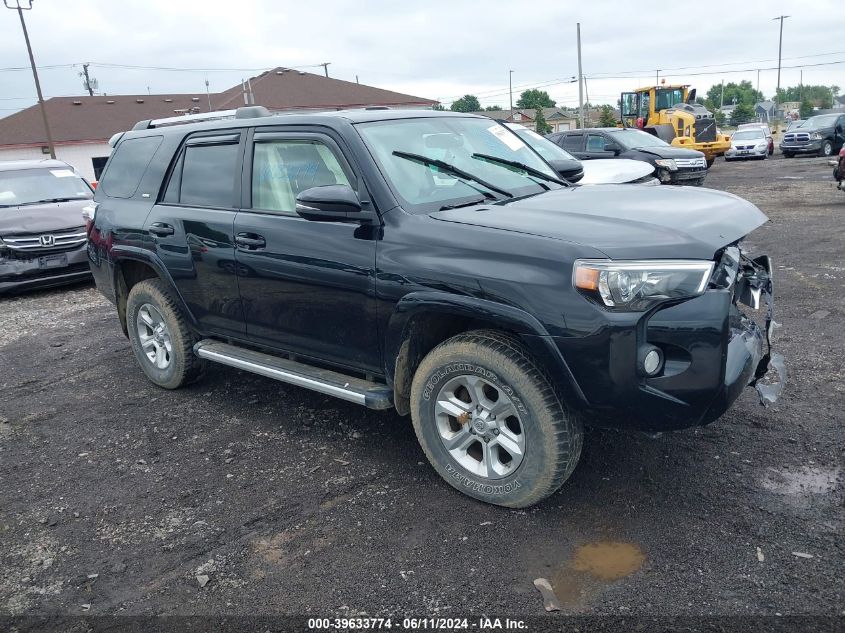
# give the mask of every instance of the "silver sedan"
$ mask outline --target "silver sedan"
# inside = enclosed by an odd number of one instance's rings
[[[731,140],[731,148],[726,151],[725,156],[726,161],[751,158],[764,159],[768,156],[768,140],[762,128],[750,128],[739,130],[732,135]]]

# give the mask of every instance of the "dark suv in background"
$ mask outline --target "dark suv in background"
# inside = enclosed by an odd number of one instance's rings
[[[834,114],[815,115],[810,117],[799,126],[786,132],[779,146],[785,158],[791,158],[797,154],[814,154],[824,157],[835,155],[845,144],[845,114]]]
[[[256,106],[198,118],[144,121],[118,139],[96,192],[88,251],[97,286],[113,303],[139,365],[153,383],[169,390],[198,379],[206,362],[221,363],[377,409],[393,409],[410,416],[422,448],[435,469],[452,486],[478,499],[514,508],[530,505],[553,493],[569,477],[580,457],[584,424],[659,431],[706,424],[718,418],[750,384],[770,401],[777,391],[758,382],[770,366],[766,333],[739,308],[741,301],[755,309],[772,302],[771,263],[766,255],[751,259],[739,248],[742,238],[768,220],[754,205],[730,194],[703,189],[606,185],[592,187],[570,186],[512,130],[485,117],[446,112],[379,109],[274,116]]]
[[[83,210],[93,197],[93,191],[89,184],[64,162],[53,160],[0,161],[0,292],[58,285],[90,279],[91,275],[85,250],[87,239]]]
[[[698,186],[703,184],[707,174],[707,167],[705,155],[697,150],[685,149],[672,146],[656,136],[640,130],[620,128],[589,128],[553,133],[546,137],[580,160],[624,158],[649,162],[655,169],[655,174],[661,183]]]

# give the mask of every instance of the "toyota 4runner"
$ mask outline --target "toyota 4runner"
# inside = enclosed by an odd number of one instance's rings
[[[771,365],[783,374],[782,359],[769,353],[772,299],[771,263],[766,255],[750,259],[738,247],[742,238],[768,220],[755,206],[731,194],[701,189],[631,185],[570,186],[508,127],[483,117],[450,113],[377,109],[277,115],[255,106],[228,112],[143,122],[112,139],[114,149],[88,213],[88,254],[97,286],[113,303],[140,366],[153,383],[171,390],[199,378],[206,362],[221,363],[377,409],[393,409],[410,417],[422,448],[435,469],[450,485],[479,500],[511,507],[532,505],[556,491],[574,470],[581,451],[583,424],[658,431],[708,424],[724,413],[748,384],[757,387],[762,402],[773,401],[784,384],[763,379]],[[766,310],[763,328],[741,311],[739,303]]]

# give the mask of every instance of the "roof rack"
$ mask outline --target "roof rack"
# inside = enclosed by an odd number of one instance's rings
[[[272,116],[272,113],[263,106],[246,106],[235,109],[196,114],[182,115],[150,120],[141,120],[132,127],[132,131],[141,130],[207,121],[231,119],[246,119]]]

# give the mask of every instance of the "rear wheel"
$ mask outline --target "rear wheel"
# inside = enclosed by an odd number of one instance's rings
[[[203,362],[193,354],[193,346],[197,340],[185,317],[165,283],[159,279],[146,279],[133,286],[128,295],[126,314],[128,333],[136,359],[147,376],[154,384],[167,389],[175,389],[196,380],[202,374]]]
[[[437,472],[452,486],[471,497],[490,503],[510,507],[525,507],[538,502],[555,492],[571,474],[579,459],[583,438],[582,424],[562,403],[541,367],[515,338],[495,331],[482,330],[458,335],[439,345],[424,358],[414,376],[411,393],[411,412],[415,432],[426,455]]]
[[[715,162],[715,157],[711,157],[706,160],[706,168],[709,169],[710,169]]]

